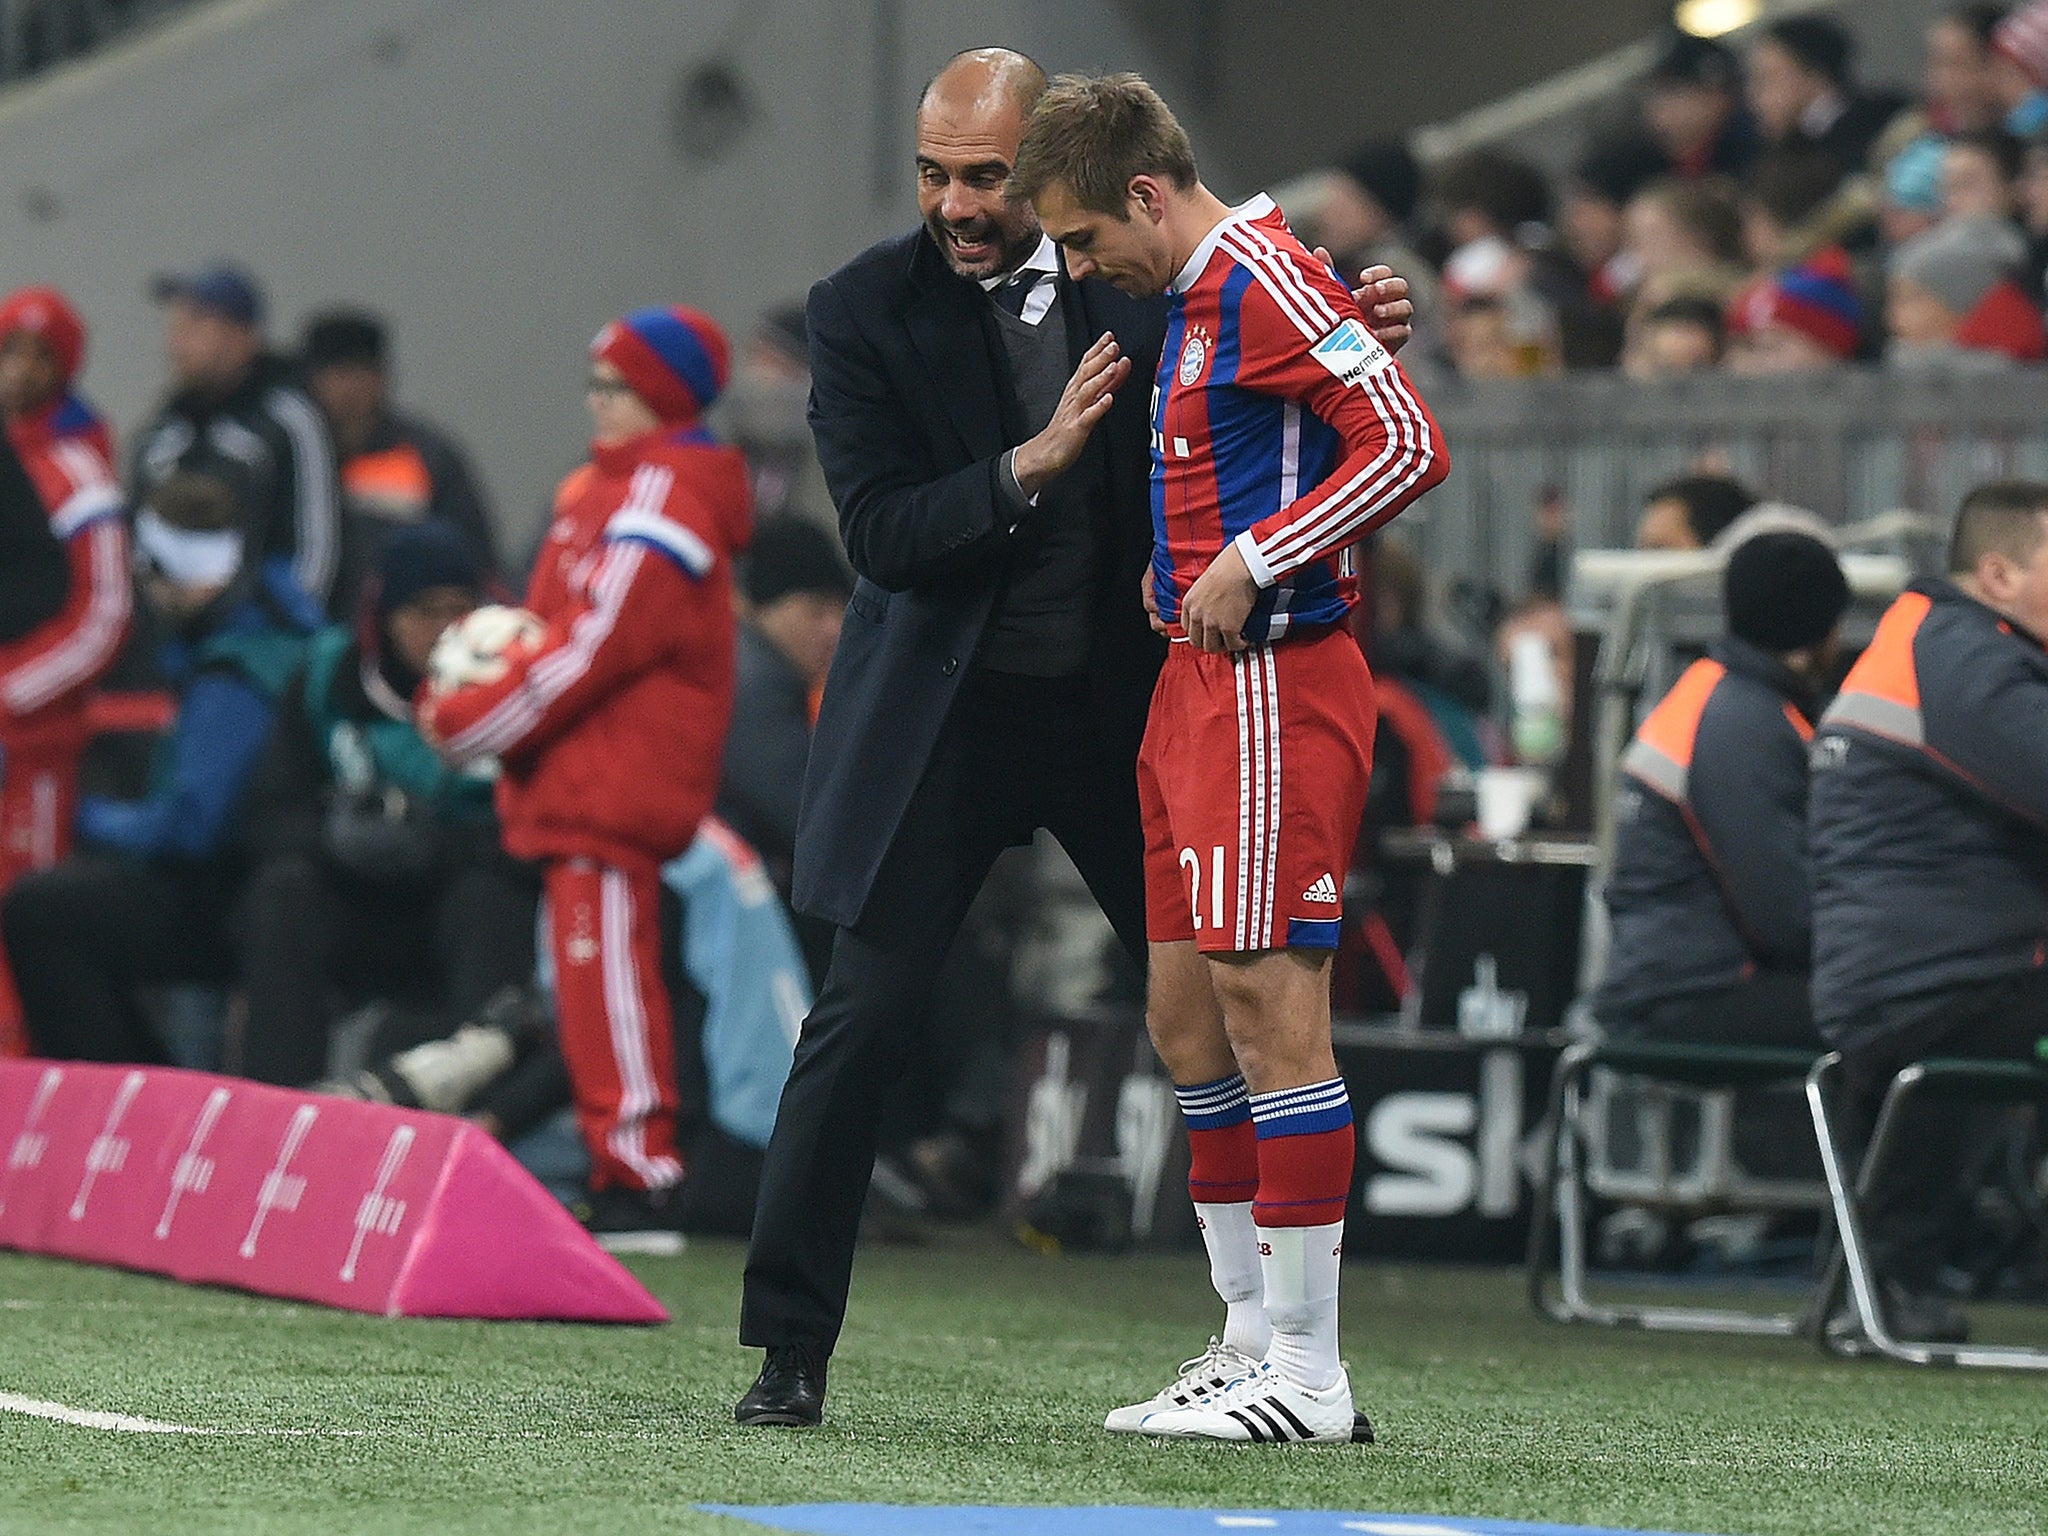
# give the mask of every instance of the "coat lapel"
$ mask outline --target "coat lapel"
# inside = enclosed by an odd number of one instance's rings
[[[913,248],[910,302],[904,317],[905,328],[949,417],[973,459],[993,457],[1011,446],[1004,439],[995,363],[984,324],[985,297],[976,285],[951,273],[925,236]]]

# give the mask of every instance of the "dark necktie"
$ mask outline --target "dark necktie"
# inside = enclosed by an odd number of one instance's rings
[[[1027,300],[1043,277],[1049,275],[1038,270],[1026,269],[1015,274],[995,290],[994,297],[998,305],[1013,317],[1022,319]]]

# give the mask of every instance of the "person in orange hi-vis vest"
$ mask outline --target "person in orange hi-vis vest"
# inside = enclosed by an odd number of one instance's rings
[[[699,420],[727,379],[728,343],[707,315],[678,307],[641,309],[606,326],[592,344],[588,401],[595,428],[590,461],[563,480],[525,599],[542,626],[504,652],[505,672],[491,680],[445,690],[430,676],[416,702],[420,727],[454,761],[501,760],[498,806],[507,850],[543,864],[561,1043],[593,1167],[585,1223],[615,1250],[673,1251],[681,1245],[670,1191],[681,1179],[672,1019],[659,954],[659,866],[688,847],[713,804],[734,687],[733,555],[748,542],[751,502],[743,456],[712,438]]]

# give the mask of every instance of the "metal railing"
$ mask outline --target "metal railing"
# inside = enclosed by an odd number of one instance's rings
[[[1546,491],[1561,492],[1569,509],[1571,545],[1581,549],[1628,546],[1647,492],[1661,481],[1705,465],[1731,472],[1765,497],[1812,509],[1831,523],[1861,522],[1900,507],[1948,517],[1969,486],[2008,474],[2048,478],[2048,367],[1910,379],[1858,367],[1794,379],[1748,380],[1719,375],[1647,385],[1605,371],[1553,379],[1476,384],[1447,379],[1428,388],[1429,400],[1451,447],[1450,478],[1397,524],[1438,579],[1480,579],[1512,597],[1524,591],[1536,542],[1535,511]]]
[[[32,75],[44,69],[88,53],[123,34],[197,2],[193,0],[0,0],[0,87]]]

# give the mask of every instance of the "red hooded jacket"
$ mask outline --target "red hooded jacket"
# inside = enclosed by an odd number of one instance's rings
[[[71,749],[82,748],[89,734],[85,697],[115,660],[126,635],[131,611],[131,576],[123,497],[111,466],[111,441],[105,425],[73,396],[67,396],[39,415],[10,423],[7,433],[50,517],[54,533],[66,548],[70,590],[63,609],[45,624],[0,649],[0,739],[18,750],[44,744]]]
[[[744,458],[698,430],[663,429],[623,443],[593,448],[592,460],[562,481],[525,601],[546,626],[540,638],[512,646],[503,678],[444,692],[425,685],[418,704],[421,724],[457,762],[496,754],[505,766],[496,799],[507,850],[524,859],[589,857],[615,864],[664,861],[684,851],[713,805],[732,700],[735,632],[731,559],[750,536],[751,504]]]

